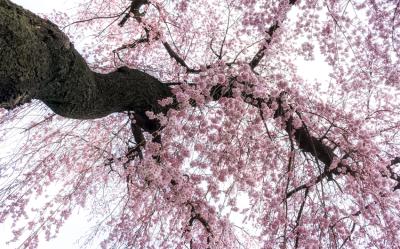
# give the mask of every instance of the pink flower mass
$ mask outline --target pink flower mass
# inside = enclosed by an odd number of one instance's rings
[[[9,245],[16,248],[40,248],[41,241],[54,239],[65,222],[79,209],[89,210],[94,227],[85,234],[82,247],[96,241],[95,248],[372,248],[399,248],[400,242],[400,0],[83,0],[78,7],[63,13],[54,12],[46,18],[58,26],[96,74],[121,73],[136,69],[147,74],[168,88],[171,94],[141,101],[153,107],[140,112],[135,109],[115,110],[100,118],[72,118],[54,113],[48,102],[37,99],[10,109],[0,108],[0,223],[8,224],[13,234]],[[0,10],[9,4],[9,0],[0,0]],[[120,86],[116,84],[104,90],[111,92]],[[153,94],[155,90],[144,85],[146,93]],[[309,65],[319,65],[329,69],[325,70]]]

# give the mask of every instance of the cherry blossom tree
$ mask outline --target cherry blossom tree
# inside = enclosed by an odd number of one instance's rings
[[[90,209],[95,226],[86,237],[86,246],[95,238],[103,238],[101,248],[397,248],[400,243],[400,38],[400,0],[196,0],[85,0],[77,10],[40,17],[6,0],[0,0],[0,137],[3,154],[0,163],[0,222],[11,222],[14,237],[10,243],[23,248],[37,248],[41,240],[53,239],[73,211],[81,208]],[[308,79],[304,69],[313,61],[329,67],[328,73],[315,80]],[[15,144],[8,149],[5,144],[11,141]]]

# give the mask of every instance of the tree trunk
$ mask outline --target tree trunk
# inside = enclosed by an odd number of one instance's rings
[[[40,99],[56,113],[64,117],[80,119],[90,119],[102,117],[114,112],[119,112],[128,110],[142,113],[148,110],[163,111],[162,107],[158,105],[158,100],[172,96],[171,89],[166,85],[150,75],[135,69],[122,68],[114,72],[102,74],[91,71],[82,57],[74,48],[67,37],[55,25],[16,5],[7,0],[0,0],[0,107],[13,108],[34,99]]]

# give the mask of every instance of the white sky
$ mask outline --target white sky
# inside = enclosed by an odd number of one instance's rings
[[[10,0],[13,2],[20,5],[29,10],[35,13],[50,13],[52,10],[65,11],[69,8],[73,7],[75,3],[79,1],[75,0],[24,0]]]

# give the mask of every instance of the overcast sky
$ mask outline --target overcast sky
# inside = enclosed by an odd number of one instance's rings
[[[10,0],[13,2],[18,4],[31,11],[35,13],[48,13],[54,10],[63,11],[64,11],[74,6],[74,3],[78,2],[78,0],[25,0]]]

